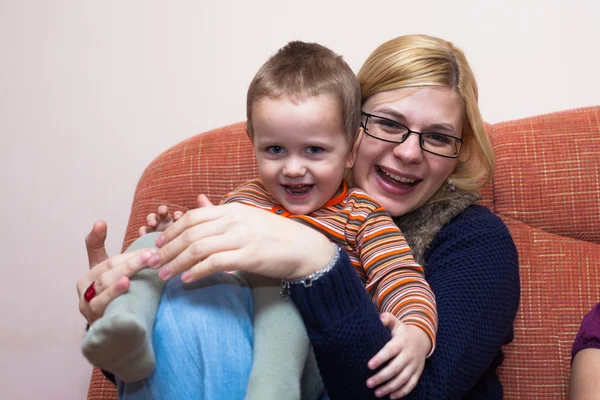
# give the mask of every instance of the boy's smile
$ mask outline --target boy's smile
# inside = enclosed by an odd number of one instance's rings
[[[345,169],[351,167],[353,157],[343,128],[340,105],[332,96],[321,95],[295,101],[284,95],[276,99],[262,98],[253,105],[253,140],[260,178],[268,191],[291,215],[304,215],[312,213],[323,206],[336,194],[343,180]]]
[[[313,187],[315,185],[309,184],[303,184],[299,185],[283,185],[286,191],[291,195],[297,197],[301,197],[307,195]]]

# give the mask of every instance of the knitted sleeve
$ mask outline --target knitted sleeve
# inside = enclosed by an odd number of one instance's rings
[[[427,360],[422,377],[410,397],[422,399],[431,398],[502,398],[502,387],[495,371],[504,358],[500,347],[513,339],[513,323],[519,303],[520,287],[517,251],[511,236],[503,222],[487,209],[481,206],[472,206],[458,216],[439,232],[426,254],[425,274],[436,296],[438,309],[439,324],[436,352]]]
[[[437,327],[437,314],[434,295],[424,276],[423,268],[415,261],[406,240],[400,230],[385,210],[381,207],[372,211],[365,219],[358,231],[355,248],[368,279],[366,289],[381,312],[389,312],[396,316],[402,322],[419,327],[428,335],[432,343],[432,347],[429,356],[434,352]]]
[[[306,327],[328,395],[332,400],[339,399],[375,399],[374,390],[366,387],[366,379],[378,371],[370,371],[366,364],[391,338],[390,332],[380,321],[378,311],[365,290],[346,252],[341,250],[339,259],[333,269],[308,287],[298,284],[290,287],[290,297],[300,312]]]

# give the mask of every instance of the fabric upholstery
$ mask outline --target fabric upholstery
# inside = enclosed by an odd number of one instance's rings
[[[571,345],[582,318],[600,298],[600,106],[565,111],[487,126],[496,155],[497,167],[492,182],[482,189],[482,203],[500,216],[511,231],[519,252],[522,291],[520,307],[515,324],[515,340],[505,348],[506,359],[499,371],[507,399],[544,399],[567,398]],[[163,203],[174,209],[186,210],[195,207],[197,194],[204,193],[214,202],[242,182],[257,175],[252,147],[246,136],[244,123],[238,123],[195,136],[165,151],[148,166],[138,184],[126,233],[123,250],[136,238],[138,228],[144,224],[146,216]],[[87,399],[116,399],[116,392],[112,384],[104,379],[99,370],[94,370]]]
[[[582,318],[600,298],[600,106],[561,112],[493,125],[491,135],[497,159],[497,166],[492,185],[493,211],[502,217],[511,231],[519,251],[522,292],[520,308],[515,325],[515,341],[505,348],[506,358],[499,372],[504,385],[506,398],[517,399],[565,398],[568,390],[571,346]]]

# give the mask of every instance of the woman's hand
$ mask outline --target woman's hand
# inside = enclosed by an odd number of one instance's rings
[[[368,363],[369,368],[373,370],[389,360],[387,365],[375,375],[367,380],[367,387],[378,387],[375,392],[376,397],[382,397],[389,394],[391,399],[397,399],[408,395],[415,387],[424,369],[425,360],[431,349],[431,341],[428,336],[421,328],[403,323],[390,313],[383,313],[380,321],[392,332],[392,338]]]
[[[187,283],[220,271],[225,271],[238,269],[273,278],[290,279],[308,275],[326,266],[334,255],[334,248],[325,236],[302,224],[263,210],[249,206],[233,203],[224,205],[203,207],[189,211],[167,229],[157,240],[156,244],[161,248],[156,256],[150,259],[149,264],[155,268],[162,267],[159,276],[166,280],[184,271],[181,279]]]
[[[86,236],[86,246],[90,269],[83,277],[78,280],[76,285],[79,298],[79,310],[90,324],[102,316],[108,304],[115,298],[129,289],[129,278],[147,266],[148,259],[158,251],[154,249],[143,249],[109,258],[105,246],[107,227],[105,221],[97,221],[94,225],[91,232]],[[87,289],[93,283],[96,294],[89,302],[85,300],[84,295]]]

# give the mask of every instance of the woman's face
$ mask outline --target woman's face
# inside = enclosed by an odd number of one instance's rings
[[[392,216],[400,216],[416,209],[426,203],[437,191],[453,171],[457,160],[443,157],[423,151],[420,147],[418,134],[410,134],[403,144],[390,143],[365,135],[359,147],[357,158],[352,171],[354,184],[361,188],[386,208]],[[417,132],[432,132],[462,137],[464,111],[462,101],[453,88],[447,87],[435,86],[419,88],[404,88],[378,93],[368,98],[363,105],[363,111],[372,114],[394,120]]]

